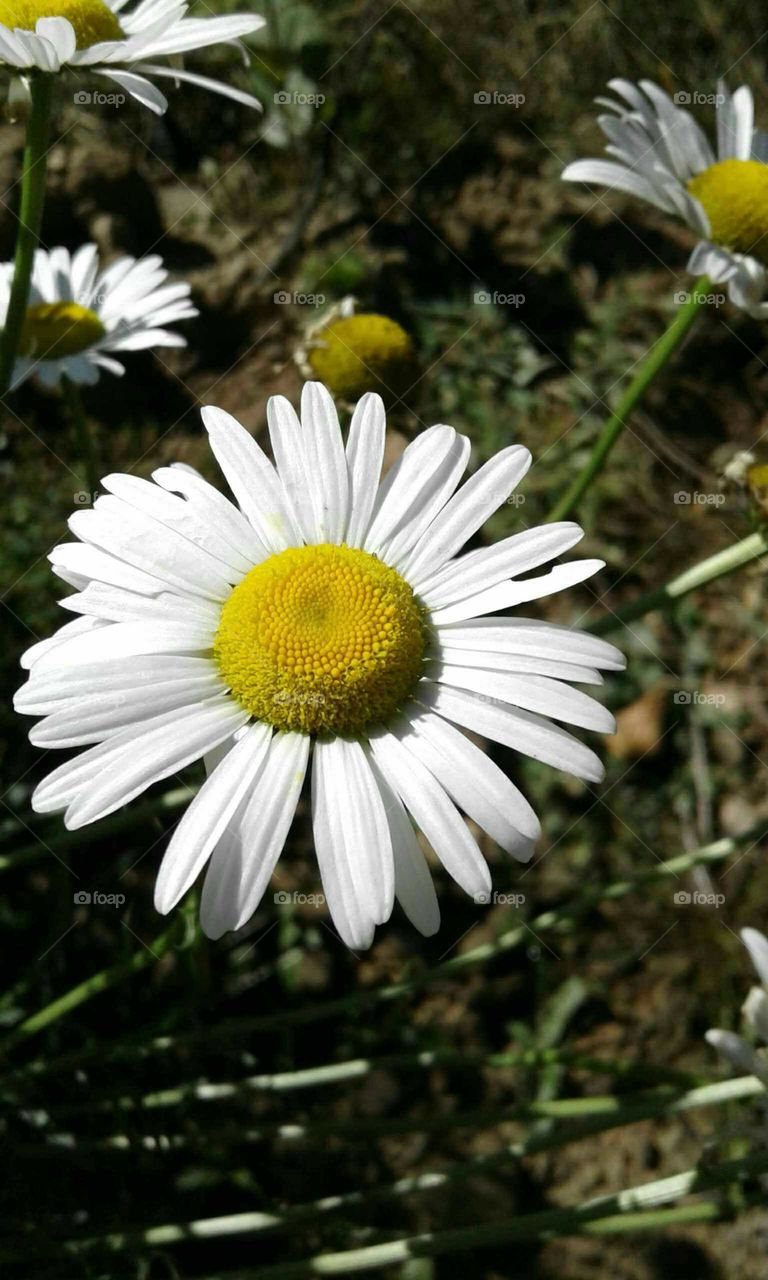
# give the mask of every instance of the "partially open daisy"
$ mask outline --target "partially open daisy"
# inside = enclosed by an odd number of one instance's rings
[[[614,160],[585,159],[568,165],[563,173],[564,180],[599,184],[634,195],[664,211],[681,217],[700,238],[689,259],[688,271],[727,285],[731,302],[757,318],[768,317],[768,303],[765,299],[768,256],[768,134],[754,127],[753,97],[748,87],[740,87],[732,96],[723,83],[719,84],[716,99],[717,153],[689,111],[678,105],[652,81],[641,81],[638,86],[620,78],[608,82],[620,101],[604,97],[596,100],[611,110],[597,119],[609,142],[605,149]]]
[[[216,17],[194,18],[187,16],[189,5],[182,0],[140,0],[136,7],[126,13],[128,0],[0,0],[0,63],[20,73],[32,71],[54,74],[65,70],[94,72],[115,82],[129,94],[159,115],[167,109],[167,99],[148,76],[192,83],[252,107],[261,107],[257,99],[233,86],[174,66],[156,64],[153,60],[207,48],[218,43],[235,41],[262,28],[265,19],[253,14],[234,14]]]
[[[103,370],[120,375],[125,370],[112,353],[154,347],[184,347],[187,340],[165,327],[198,314],[190,299],[189,283],[166,283],[168,274],[157,254],[140,260],[125,255],[100,270],[97,246],[89,243],[72,254],[66,249],[36,250],[29,298],[12,379],[14,389],[33,375],[47,387],[56,386],[64,375],[76,384],[94,385]],[[5,321],[14,269],[13,263],[0,264],[0,329]]]
[[[749,954],[762,985],[751,987],[743,1007],[743,1013],[750,1032],[764,1047],[756,1048],[739,1034],[716,1028],[706,1032],[706,1039],[738,1069],[756,1075],[768,1088],[768,937],[753,928],[741,929],[741,938]]]
[[[50,553],[55,571],[78,591],[61,603],[79,617],[26,653],[29,680],[15,697],[18,711],[46,717],[31,731],[32,742],[47,748],[88,748],[46,777],[33,794],[36,812],[64,811],[67,828],[77,829],[118,809],[149,786],[204,756],[209,776],[183,816],[164,857],[156,887],[157,908],[169,912],[210,860],[202,895],[201,924],[212,938],[243,925],[256,909],[282,850],[311,759],[314,840],[326,899],[339,934],[351,948],[365,947],[398,898],[410,920],[427,935],[439,926],[437,899],[413,826],[419,827],[444,866],[468,894],[488,900],[490,873],[460,809],[515,858],[527,860],[541,828],[522,793],[457,725],[593,782],[604,772],[595,754],[549,718],[608,733],[614,721],[604,707],[566,682],[600,684],[598,668],[621,669],[624,660],[612,645],[585,633],[524,618],[492,615],[575,584],[595,572],[601,561],[577,560],[525,577],[571,548],[583,535],[575,523],[552,524],[519,532],[494,545],[459,554],[464,544],[508,497],[529,468],[530,454],[519,445],[505,448],[456,490],[469,458],[469,441],[444,424],[431,427],[411,443],[380,484],[385,430],[383,402],[369,393],[356,406],[345,447],[333,402],[322,384],[305,386],[300,419],[283,397],[270,400],[268,419],[275,466],[236,420],[215,407],[202,410],[211,446],[239,505],[235,506],[188,467],[162,467],[148,480],[112,474],[102,482],[109,493],[69,520],[75,540]]]

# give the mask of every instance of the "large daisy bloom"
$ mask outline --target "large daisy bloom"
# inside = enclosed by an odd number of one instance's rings
[[[689,111],[680,106],[652,81],[641,81],[638,86],[621,78],[608,82],[619,101],[607,97],[596,100],[610,111],[597,119],[608,140],[605,152],[613,158],[581,160],[567,166],[562,175],[565,180],[597,184],[637,196],[663,211],[680,217],[700,239],[689,259],[688,270],[695,275],[706,274],[713,283],[727,284],[730,301],[756,318],[768,317],[768,303],[765,299],[768,256],[768,134],[755,128],[752,92],[744,86],[731,95],[721,82],[712,98],[716,104],[716,152]]]
[[[166,327],[199,314],[191,301],[189,283],[166,283],[168,274],[157,254],[139,260],[125,255],[101,270],[96,245],[88,243],[72,254],[65,248],[35,251],[29,297],[12,378],[12,390],[33,375],[45,386],[56,386],[64,375],[76,384],[96,384],[102,370],[121,375],[125,370],[113,353],[156,347],[184,347],[187,340]],[[0,329],[5,323],[15,266],[11,262],[0,265]]]
[[[746,928],[741,931],[741,938],[749,954],[760,980],[760,986],[752,986],[743,1007],[743,1014],[751,1037],[768,1048],[768,937],[753,928]],[[768,1087],[768,1055],[765,1048],[757,1048],[736,1033],[714,1027],[706,1033],[706,1039],[714,1047],[737,1069],[755,1075]]]
[[[162,78],[192,83],[255,108],[261,105],[253,96],[214,79],[154,61],[232,41],[248,35],[264,26],[264,19],[254,14],[234,14],[220,17],[188,18],[189,5],[182,0],[142,0],[129,12],[125,11],[129,0],[0,0],[0,63],[16,74],[74,72],[91,72],[111,80],[144,105],[160,115],[168,108],[167,100],[151,79]]]
[[[201,411],[212,448],[238,506],[184,465],[161,467],[149,481],[114,473],[102,481],[107,494],[69,519],[75,539],[50,553],[54,570],[77,591],[61,603],[79,616],[25,654],[30,679],[16,695],[17,711],[45,717],[29,735],[42,748],[87,748],[54,770],[33,792],[36,812],[62,811],[69,830],[96,821],[203,756],[209,774],[172,836],[157,879],[156,906],[168,913],[209,862],[201,903],[202,928],[214,938],[247,922],[266,889],[293,818],[306,773],[311,773],[312,823],[324,894],[341,939],[351,948],[365,948],[398,899],[414,926],[429,935],[440,923],[435,892],[414,828],[418,826],[444,867],[468,894],[487,902],[491,884],[488,867],[459,809],[516,859],[528,860],[541,827],[519,789],[462,730],[469,730],[586,780],[598,782],[604,773],[597,755],[552,720],[606,733],[614,728],[607,709],[568,683],[599,684],[598,668],[621,669],[623,657],[606,641],[566,627],[498,613],[587,579],[603,562],[579,559],[536,573],[583,537],[575,523],[535,527],[461,555],[461,548],[514,490],[532,460],[525,447],[508,446],[458,487],[468,461],[470,442],[447,425],[432,426],[411,443],[380,483],[385,433],[384,404],[371,392],[356,405],[345,446],[332,399],[321,383],[305,385],[300,417],[282,396],[269,401],[268,420],[274,464],[237,420],[216,407]]]

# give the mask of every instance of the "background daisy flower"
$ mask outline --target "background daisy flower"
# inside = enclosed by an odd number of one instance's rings
[[[597,668],[621,669],[624,660],[612,645],[585,633],[520,617],[492,615],[580,582],[602,566],[595,560],[574,561],[527,577],[575,545],[583,533],[575,523],[545,524],[461,555],[462,546],[507,499],[530,465],[530,453],[521,446],[506,447],[457,488],[469,458],[469,441],[445,424],[432,427],[411,443],[380,484],[386,422],[381,398],[369,393],[356,406],[345,447],[330,394],[313,382],[304,388],[300,419],[282,396],[269,401],[268,420],[275,465],[236,420],[215,407],[202,410],[212,448],[239,506],[185,467],[162,467],[147,481],[126,474],[105,477],[107,495],[69,519],[76,541],[57,547],[49,556],[56,572],[78,590],[63,605],[80,616],[26,653],[30,677],[15,699],[18,711],[45,717],[29,735],[39,747],[87,749],[52,772],[35,790],[36,812],[63,811],[66,827],[76,830],[120,808],[149,786],[204,756],[210,775],[180,822],[162,862],[156,888],[156,907],[169,912],[209,862],[202,898],[201,924],[211,938],[240,927],[255,912],[285,842],[306,773],[311,771],[314,839],[325,895],[340,937],[352,948],[366,947],[398,898],[410,920],[427,935],[439,926],[437,899],[413,826],[420,828],[445,868],[467,893],[485,901],[491,885],[488,868],[459,808],[513,856],[526,861],[540,830],[537,817],[516,785],[461,731],[466,728],[581,778],[598,782],[603,772],[598,756],[552,720],[609,733],[614,719],[604,707],[568,683],[601,683]]]
[[[764,1046],[768,1046],[768,938],[756,929],[746,928],[741,930],[741,938],[748,951],[762,985],[752,987],[743,1006],[743,1012],[747,1025],[752,1033]],[[720,1052],[738,1069],[755,1075],[768,1087],[768,1058],[764,1050],[756,1049],[746,1040],[737,1034],[722,1029],[712,1028],[706,1034],[707,1041]]]
[[[46,387],[57,386],[63,376],[76,384],[91,385],[97,382],[102,370],[121,375],[125,369],[112,353],[156,347],[184,347],[187,339],[165,327],[199,314],[190,299],[189,283],[167,283],[168,273],[157,254],[139,260],[125,255],[100,271],[96,244],[87,244],[72,254],[66,249],[36,250],[30,292],[11,384],[14,389],[33,375]],[[13,263],[0,264],[0,328],[7,312],[14,269]]]
[[[127,0],[0,0],[0,62],[17,72],[36,70],[47,73],[90,71],[113,80],[131,96],[158,114],[166,112],[168,101],[150,78],[160,77],[195,84],[249,106],[261,108],[258,99],[225,83],[172,66],[158,65],[152,60],[195,51],[250,35],[264,26],[264,19],[255,14],[235,14],[217,17],[193,18],[187,16],[189,5],[181,0],[142,0],[132,11],[126,12]]]
[[[716,152],[690,112],[675,103],[657,84],[643,79],[637,86],[621,78],[608,82],[620,101],[607,98],[596,99],[611,111],[597,119],[609,142],[605,149],[612,160],[593,159],[577,161],[565,167],[563,180],[602,184],[638,197],[658,208],[681,218],[701,239],[692,252],[687,267],[692,274],[708,276],[713,283],[727,284],[730,301],[756,318],[768,317],[765,265],[768,261],[768,134],[755,127],[752,91],[742,85],[732,96],[721,81],[716,98]]]

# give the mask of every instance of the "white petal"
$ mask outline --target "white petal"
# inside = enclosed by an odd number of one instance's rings
[[[148,654],[205,652],[211,649],[214,637],[214,629],[210,627],[197,627],[190,624],[169,623],[128,622],[109,624],[108,636],[102,626],[85,634],[76,636],[39,659],[39,671],[90,664],[108,658],[129,658]]]
[[[38,642],[25,651],[20,660],[22,668],[30,670],[37,667],[43,660],[55,650],[63,650],[72,639],[103,629],[106,624],[100,619],[89,617],[79,617],[61,626],[54,635]]]
[[[137,69],[152,75],[178,80],[198,86],[252,108],[261,111],[263,106],[258,99],[228,83],[188,71],[175,68],[170,69],[159,65],[146,63],[137,63]],[[159,52],[153,48],[149,48],[144,52],[150,56]]]
[[[511,536],[489,547],[467,553],[417,584],[416,589],[428,608],[436,610],[493,587],[504,580],[531,570],[569,549],[584,536],[579,526],[570,522],[561,522],[532,528]]]
[[[425,936],[432,936],[438,931],[440,923],[439,906],[430,871],[411,822],[400,800],[388,783],[373,757],[369,753],[369,762],[382,797],[389,825],[392,844],[395,873],[395,895],[410,922]]]
[[[436,663],[427,670],[428,679],[454,687],[472,691],[492,700],[510,704],[584,728],[603,733],[615,733],[615,720],[606,708],[584,693],[548,676],[524,675],[472,667]]]
[[[419,701],[445,718],[535,759],[590,782],[600,782],[604,775],[603,766],[596,754],[567,732],[536,715],[519,709],[493,702],[480,695],[449,686],[422,684],[419,688]]]
[[[153,478],[163,489],[183,495],[200,520],[212,523],[232,548],[251,565],[259,563],[269,555],[268,549],[238,508],[221,493],[190,468],[179,463],[168,467],[160,468],[153,473]]]
[[[315,542],[338,544],[342,542],[347,525],[349,500],[347,467],[336,410],[331,396],[320,382],[308,382],[303,389],[301,403],[302,430],[310,492],[314,510]]]
[[[211,525],[200,519],[191,504],[168,492],[162,487],[132,475],[113,473],[102,479],[103,487],[133,508],[166,527],[174,530],[215,561],[219,572],[233,585],[254,566],[252,560],[236,552],[219,533],[216,525]]]
[[[471,897],[489,893],[491,886],[490,873],[477,845],[457,810],[443,788],[415,755],[391,733],[381,732],[370,737],[370,748],[381,770],[419,826],[446,870]]]
[[[207,936],[216,939],[229,930],[236,930],[246,923],[257,909],[283,847],[298,803],[307,767],[310,743],[308,735],[296,733],[276,733],[272,740],[266,762],[254,783],[252,792],[241,809],[236,836],[221,842],[214,852],[206,877],[201,902],[201,925]]]
[[[162,579],[149,574],[98,548],[82,543],[67,543],[56,547],[48,557],[54,569],[61,569],[87,579],[91,579],[144,594],[154,595],[168,587]]]
[[[456,433],[452,427],[437,424],[419,435],[390,468],[379,487],[369,528],[364,543],[364,549],[376,554],[381,547],[419,511],[423,493],[434,482],[433,478],[451,456],[451,451],[455,449]]]
[[[108,746],[113,746],[114,755],[105,755],[96,778],[84,786],[73,799],[64,816],[65,826],[72,831],[105,816],[126,804],[151,785],[181,770],[230,736],[248,720],[248,713],[239,708],[228,696],[199,706],[181,723],[166,724],[146,731],[141,737],[126,745],[118,746],[122,735],[109,740]]]
[[[346,455],[349,478],[349,497],[350,511],[345,541],[351,547],[360,547],[365,541],[380,479],[384,451],[386,424],[384,406],[381,397],[375,393],[369,392],[360,399],[355,408],[350,426],[346,450]]]
[[[435,657],[442,662],[456,666],[465,666],[517,674],[528,674],[550,676],[556,679],[581,683],[601,685],[604,679],[595,669],[571,663],[562,662],[537,656],[501,653],[488,650],[464,649],[439,642],[435,647]]]
[[[70,700],[65,706],[49,715],[30,730],[29,739],[35,746],[60,749],[84,746],[113,737],[128,725],[145,722],[157,715],[203,702],[224,691],[221,679],[214,670],[205,674],[189,678],[182,678],[125,689],[119,693],[112,689],[103,693]]]
[[[470,442],[468,438],[457,434],[443,460],[436,466],[433,474],[424,478],[421,483],[421,491],[408,516],[392,534],[380,543],[378,553],[385,561],[403,571],[403,565],[413,549],[418,545],[423,534],[451,497],[466,468],[470,453]]]
[[[74,668],[58,668],[46,673],[33,671],[28,680],[16,693],[13,705],[18,713],[33,715],[46,715],[62,709],[69,705],[78,706],[86,699],[108,694],[119,700],[126,692],[153,684],[161,686],[181,680],[195,679],[219,674],[211,659],[200,657],[184,657],[175,654],[144,656],[127,664],[123,658],[108,658],[84,669]]]
[[[130,507],[120,499],[109,496],[98,499],[92,510],[77,512],[69,518],[69,526],[77,537],[154,576],[176,589],[216,600],[225,600],[230,593],[231,585],[213,558],[178,533]]]
[[[522,794],[491,759],[455,727],[432,713],[411,717],[410,732],[405,739],[406,744],[435,776],[454,801],[504,849],[522,861],[528,860],[533,852],[533,843],[541,833],[540,824],[533,810]]]
[[[762,983],[768,989],[768,938],[756,929],[747,927],[741,930],[741,938],[749,953],[751,959]]]
[[[90,582],[83,591],[66,597],[58,603],[71,612],[92,616],[112,622],[127,622],[150,621],[186,624],[215,631],[220,621],[220,609],[213,602],[179,595],[169,592],[162,592],[155,596],[142,595],[97,582]]]
[[[207,405],[202,411],[203,422],[209,433],[211,446],[230,487],[246,516],[267,548],[274,553],[302,543],[301,535],[292,518],[288,501],[277,473],[257,443],[233,417],[222,410]]]
[[[109,70],[105,68],[94,68],[95,73],[111,79],[127,92],[132,97],[158,115],[164,114],[168,107],[168,101],[159,89],[142,75],[122,70]]]
[[[325,743],[318,742],[313,753],[312,792],[312,818],[315,849],[326,899],[332,919],[344,943],[353,950],[365,949],[371,945],[375,923],[366,895],[359,895],[349,860],[349,853],[344,835],[344,821],[341,810],[341,798],[338,794],[338,780],[327,766]]]
[[[307,468],[301,423],[290,402],[284,396],[272,396],[267,403],[267,420],[275,463],[296,524],[300,529],[306,544],[315,543],[315,515],[312,494],[312,482]]]
[[[505,503],[530,466],[532,454],[522,446],[510,446],[491,459],[472,476],[467,481],[436,517],[401,568],[414,586],[438,569],[460,549],[485,522],[493,512]]]
[[[589,633],[560,625],[521,618],[477,617],[472,622],[459,625],[448,625],[437,628],[440,643],[469,650],[484,650],[501,653],[537,656],[608,670],[624,670],[627,661],[619,650],[604,640]]]
[[[206,704],[164,713],[144,722],[129,726],[108,741],[92,747],[53,770],[38,786],[33,794],[32,805],[35,812],[53,812],[65,808],[79,793],[103,782],[105,766],[141,764],[144,747],[171,739],[183,744],[189,727],[229,718],[229,709],[236,704],[227,696],[211,700]],[[232,712],[232,727],[197,753],[203,754],[235,732],[247,718],[246,712],[239,717]]]
[[[211,773],[184,814],[165,853],[155,885],[155,907],[163,915],[172,909],[194,881],[233,818],[241,801],[255,780],[266,757],[272,735],[271,727],[260,722],[252,725]]]

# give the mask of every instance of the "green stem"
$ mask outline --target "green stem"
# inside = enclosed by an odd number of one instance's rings
[[[87,505],[91,505],[95,501],[99,485],[99,472],[94,441],[89,428],[83,405],[79,387],[65,375],[62,379],[62,393],[73,430],[78,461],[82,468],[88,495]]]
[[[45,1029],[62,1017],[120,982],[125,978],[141,971],[160,959],[173,946],[183,941],[178,926],[178,919],[174,919],[173,924],[150,945],[144,944],[126,961],[120,962],[99,972],[77,985],[16,1027],[0,1044],[0,1050],[9,1051]]]
[[[687,302],[682,306],[666,331],[647,353],[638,370],[622,395],[618,405],[606,421],[593,447],[588,461],[573,483],[553,509],[549,517],[552,521],[562,520],[571,515],[596,477],[601,471],[611,450],[632,413],[655,377],[668,361],[692,326],[707,295],[710,283],[708,277],[703,276],[695,284]]]
[[[253,1270],[243,1275],[284,1280],[301,1280],[322,1275],[356,1274],[360,1271],[375,1270],[417,1256],[433,1256],[515,1240],[543,1239],[582,1232],[604,1233],[661,1227],[668,1221],[684,1222],[723,1217],[722,1202],[706,1201],[666,1211],[658,1207],[683,1197],[732,1185],[746,1176],[753,1177],[768,1170],[768,1153],[761,1152],[710,1167],[698,1168],[585,1201],[580,1204],[513,1217],[506,1221],[427,1234],[333,1254],[316,1255],[311,1259]],[[117,1252],[137,1245],[163,1247],[199,1240],[251,1235],[285,1225],[295,1225],[310,1208],[315,1221],[318,1205],[326,1211],[342,1203],[369,1203],[377,1198],[375,1190],[371,1196],[355,1192],[309,1205],[290,1207],[281,1215],[254,1211],[192,1221],[161,1224],[145,1229],[63,1242],[57,1247],[70,1258],[96,1248]],[[50,1256],[51,1246],[27,1246],[25,1258]],[[19,1260],[21,1253],[2,1251],[0,1259],[6,1262]],[[442,1182],[437,1174],[435,1186]]]
[[[594,633],[603,634],[660,608],[715,580],[739,569],[768,553],[768,537],[762,533],[753,533],[739,542],[711,556],[679,575],[663,586],[641,596],[621,608],[602,617],[587,628]]]
[[[35,250],[38,246],[45,198],[46,164],[54,76],[44,73],[34,73],[31,78],[31,109],[28,122],[21,181],[21,195],[14,263],[14,271],[4,330],[0,338],[0,399],[6,394],[10,385],[27,305]]]

